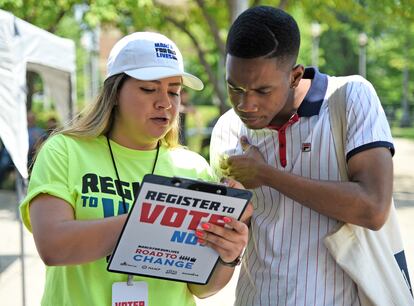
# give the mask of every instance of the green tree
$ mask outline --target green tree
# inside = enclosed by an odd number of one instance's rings
[[[228,107],[226,103],[227,98],[224,79],[225,39],[234,10],[236,0],[183,0],[185,5],[173,5],[177,1],[153,0],[38,0],[0,0],[0,7],[13,12],[17,16],[57,34],[79,40],[82,30],[81,26],[90,28],[111,26],[118,28],[124,33],[135,31],[150,30],[160,31],[177,41],[185,56],[187,67],[194,73],[201,76],[207,88],[196,99],[207,102],[216,101],[222,112]],[[319,65],[323,71],[333,74],[350,74],[357,73],[358,61],[358,35],[362,32],[367,33],[369,40],[368,49],[367,76],[374,84],[385,103],[398,104],[402,98],[402,72],[405,66],[409,76],[412,71],[413,37],[414,4],[412,0],[401,1],[393,0],[376,1],[372,0],[355,0],[351,1],[333,0],[284,0],[278,1],[250,0],[249,5],[265,4],[283,8],[289,12],[297,19],[302,32],[302,46],[299,60],[305,64],[311,64],[311,41],[310,24],[315,21],[321,24],[323,31],[320,42]],[[81,4],[88,8],[79,21],[74,18],[74,7]],[[407,92],[413,93],[412,85]]]

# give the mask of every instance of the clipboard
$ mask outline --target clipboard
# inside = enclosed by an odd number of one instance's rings
[[[128,216],[107,267],[107,271],[199,284],[206,284],[209,280],[219,259],[218,253],[211,248],[200,244],[195,235],[195,229],[200,228],[200,223],[208,222],[224,226],[222,219],[225,215],[239,220],[252,196],[251,191],[228,187],[220,184],[216,184],[190,179],[178,177],[170,177],[148,174],[143,179],[137,198]]]

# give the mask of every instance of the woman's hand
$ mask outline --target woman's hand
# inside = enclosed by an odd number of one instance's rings
[[[219,255],[222,261],[227,263],[231,263],[241,256],[247,244],[248,238],[248,228],[246,224],[229,217],[223,217],[224,226],[211,223],[202,223],[201,228],[196,230],[195,234],[198,238],[199,242],[214,249]],[[223,265],[221,264],[216,266],[214,272],[209,281],[206,285],[188,284],[190,291],[199,298],[204,298],[216,293],[226,285],[230,280],[235,270],[233,266]]]
[[[222,218],[224,226],[211,223],[202,223],[200,228],[195,233],[198,238],[199,242],[212,248],[218,252],[223,262],[232,262],[243,253],[243,251],[247,244],[248,238],[248,226],[253,210],[253,206],[249,202],[241,217],[240,221],[226,216]],[[224,178],[222,181],[226,186],[234,188],[245,189],[243,185],[239,182],[230,178]]]
[[[223,217],[224,226],[211,223],[201,223],[201,229],[196,230],[195,234],[198,238],[199,242],[214,249],[219,255],[222,261],[227,262],[233,262],[238,256],[242,255],[243,251],[247,244],[248,238],[248,228],[246,224],[229,217]]]
[[[244,211],[240,219],[240,221],[244,222],[248,227],[250,224],[250,220],[254,210],[254,208],[252,204],[252,202],[249,202]],[[229,187],[241,189],[245,189],[245,187],[239,182],[231,178],[222,178],[221,182],[225,184],[225,185]]]
[[[249,203],[242,215],[240,221],[234,219],[226,216],[222,218],[225,226],[209,223],[202,223],[201,228],[196,230],[195,234],[198,238],[199,242],[214,249],[219,255],[223,262],[230,263],[236,260],[243,252],[247,244],[248,238],[248,224],[253,211],[253,205]],[[208,283],[209,284],[203,285],[189,284],[190,291],[199,298],[204,298],[212,295],[224,287],[230,280],[234,270],[231,266],[225,265],[218,265]],[[221,180],[226,186],[234,188],[244,189],[243,185],[237,181],[229,178]]]
[[[232,263],[243,253],[248,241],[248,224],[253,211],[253,206],[249,202],[241,217],[241,221],[225,216],[221,218],[225,225],[209,223],[202,223],[200,228],[196,230],[195,234],[198,238],[199,243],[210,247],[216,251],[219,255],[221,260],[226,263]],[[218,265],[215,269],[213,274],[208,283],[204,285],[188,284],[190,291],[199,298],[204,298],[210,296],[220,290],[229,282],[234,271],[233,265]],[[242,184],[230,178],[226,178],[221,181],[227,186],[234,188],[244,189]]]

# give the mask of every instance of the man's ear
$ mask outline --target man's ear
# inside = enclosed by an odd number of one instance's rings
[[[292,69],[291,76],[291,83],[290,87],[292,88],[296,88],[299,84],[299,83],[302,78],[304,74],[304,66],[300,64],[296,64]]]

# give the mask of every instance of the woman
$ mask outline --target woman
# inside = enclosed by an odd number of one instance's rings
[[[47,266],[46,282],[42,305],[111,305],[111,286],[117,282],[126,282],[127,275],[107,272],[106,256],[113,250],[126,218],[126,212],[131,206],[139,184],[145,174],[150,173],[168,176],[179,176],[213,180],[208,164],[202,157],[177,145],[178,133],[177,117],[182,84],[200,91],[203,86],[201,80],[183,71],[182,56],[174,43],[164,36],[156,33],[140,32],[123,37],[112,49],[108,62],[108,74],[101,93],[96,102],[73,125],[50,138],[39,152],[30,180],[28,194],[20,208],[24,223],[33,233],[38,252]],[[144,281],[148,288],[149,305],[195,305],[193,294],[199,297],[209,296],[221,289],[230,279],[234,269],[224,264],[234,261],[241,253],[247,242],[248,229],[244,223],[229,218],[229,226],[224,228],[213,224],[204,225],[196,234],[202,242],[219,252],[221,260],[208,284],[204,286],[135,276],[133,281]]]

